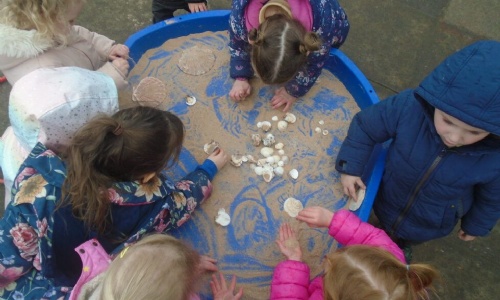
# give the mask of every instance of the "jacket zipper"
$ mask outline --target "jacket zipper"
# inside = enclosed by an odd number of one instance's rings
[[[426,172],[413,191],[410,198],[402,212],[398,217],[395,223],[394,223],[390,232],[391,236],[394,235],[403,219],[407,216],[408,212],[412,206],[421,187],[427,180],[432,172],[433,172],[439,163],[446,153],[448,149],[442,149],[439,154],[434,160],[431,165]]]

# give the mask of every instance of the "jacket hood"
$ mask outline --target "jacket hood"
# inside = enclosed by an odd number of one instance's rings
[[[42,53],[48,49],[54,46],[53,42],[49,39],[43,37],[35,30],[21,30],[4,24],[0,24],[0,41],[2,41],[0,48],[0,55],[16,58],[29,57],[34,57]]]
[[[480,41],[466,47],[445,59],[432,73],[427,76],[415,90],[415,94],[432,106],[470,125],[487,131],[496,135],[500,135],[500,42],[494,41]]]

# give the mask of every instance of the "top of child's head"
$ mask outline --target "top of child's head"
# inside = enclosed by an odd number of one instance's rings
[[[361,300],[365,299],[378,300],[428,299],[428,290],[432,288],[432,284],[438,279],[439,275],[437,271],[429,265],[423,264],[416,264],[406,265],[389,252],[383,249],[371,246],[360,245],[341,248],[329,254],[325,262],[324,287],[324,299],[329,300],[354,299]]]
[[[191,293],[196,292],[197,288],[196,284],[199,278],[198,266],[200,261],[200,255],[194,250],[176,238],[163,234],[153,234],[143,238],[135,244],[126,248],[115,258],[106,272],[100,288],[100,299],[117,300],[142,300],[159,299],[188,300]]]
[[[36,30],[38,36],[42,38],[54,41],[58,44],[65,45],[68,41],[69,26],[74,24],[76,18],[80,15],[86,0],[3,0],[0,9],[0,23],[11,26],[18,29],[25,30]]]
[[[289,18],[282,14],[276,14],[267,18],[259,25],[258,29],[253,29],[249,31],[249,41],[252,46],[251,58],[254,69],[263,82],[267,84],[279,84],[284,83],[291,79],[307,61],[307,57],[309,53],[320,49],[321,43],[321,39],[316,33],[307,31],[299,21]]]

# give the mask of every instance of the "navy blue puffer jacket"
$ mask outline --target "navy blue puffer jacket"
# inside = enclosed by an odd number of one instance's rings
[[[416,242],[421,242],[445,236],[451,232],[460,219],[464,232],[475,237],[487,235],[500,217],[500,43],[495,41],[482,41],[473,44],[448,57],[415,89],[404,91],[358,113],[354,118],[336,161],[336,168],[339,172],[356,176],[362,175],[366,163],[374,145],[392,139],[388,152],[384,176],[373,208],[387,232],[395,237]],[[447,148],[436,131],[433,121],[433,113],[436,108],[470,125],[491,132],[486,138],[473,144],[456,148]]]

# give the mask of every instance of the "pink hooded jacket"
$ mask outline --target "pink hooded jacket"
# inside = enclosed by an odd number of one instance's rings
[[[387,235],[384,231],[362,221],[353,213],[347,210],[340,210],[335,212],[329,227],[329,234],[341,244],[345,246],[356,245],[369,245],[381,248],[386,250],[393,254],[399,260],[406,263],[403,252]],[[310,270],[306,263],[291,260],[287,260],[278,264],[274,271],[271,287],[271,294],[270,299],[312,299],[316,300],[323,299],[323,282],[321,276],[316,277],[313,281],[309,282],[310,274]]]

